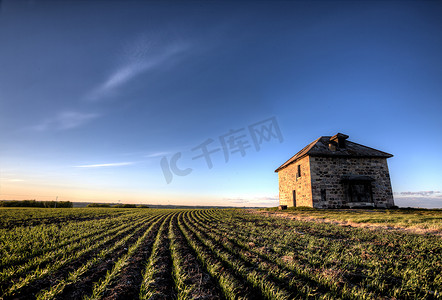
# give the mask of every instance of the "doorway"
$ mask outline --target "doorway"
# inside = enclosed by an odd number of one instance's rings
[[[371,183],[367,181],[363,182],[359,182],[355,181],[350,184],[349,193],[350,202],[361,203],[372,203],[373,201],[372,190]]]
[[[372,183],[375,179],[370,176],[364,175],[346,175],[341,177],[341,182],[344,188],[347,200],[347,204],[351,207],[364,206],[374,206],[373,196]]]

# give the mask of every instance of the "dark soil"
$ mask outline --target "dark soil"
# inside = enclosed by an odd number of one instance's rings
[[[172,273],[172,261],[169,255],[168,249],[169,241],[167,238],[160,247],[160,257],[156,263],[154,267],[157,271],[154,282],[150,283],[147,288],[150,290],[154,290],[155,294],[150,298],[157,299],[175,299],[176,297],[175,284],[173,280]]]
[[[180,254],[183,258],[183,268],[185,272],[189,276],[185,283],[188,286],[193,286],[188,296],[192,299],[225,299],[220,288],[216,282],[202,266],[199,262],[196,255],[192,249],[187,243],[185,238],[179,229],[175,217],[173,221],[173,228],[176,239],[176,242],[179,246],[179,250]]]
[[[143,276],[142,275],[145,268],[145,265],[151,253],[153,244],[161,222],[156,224],[154,228],[149,233],[135,252],[128,260],[126,265],[122,269],[119,274],[106,289],[102,299],[138,299]]]
[[[221,260],[213,253],[211,249],[204,245],[186,223],[188,223],[188,219],[184,224],[185,228],[186,227],[191,239],[201,248],[208,257],[207,261],[204,263],[214,265],[221,263],[222,267],[222,272],[230,274],[231,277],[235,278],[237,282],[241,283],[242,287],[238,292],[237,297],[239,298],[254,299],[258,300],[261,299],[265,299],[260,290],[256,289],[245,280],[238,274],[231,269],[225,262]],[[201,265],[203,262],[200,261]]]
[[[159,233],[157,230],[153,230],[146,238],[132,257],[130,257],[126,266],[121,271],[119,275],[108,287],[102,298],[107,300],[116,299],[124,300],[127,299],[138,299],[143,278],[144,271],[149,258],[152,252],[152,247],[155,241],[157,234],[164,234],[164,231]],[[169,246],[169,240],[166,234],[160,247],[160,259],[154,269],[162,271],[155,277],[155,289],[159,291],[159,295],[164,295],[168,299],[173,299],[174,295],[173,288],[175,285],[171,277],[171,273],[172,263],[168,252]]]

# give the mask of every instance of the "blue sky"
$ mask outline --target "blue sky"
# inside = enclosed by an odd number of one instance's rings
[[[278,186],[276,168],[308,143],[320,136],[342,132],[350,136],[350,140],[394,154],[389,163],[396,203],[406,206],[442,207],[442,130],[442,3],[435,1],[242,1],[236,2],[194,1],[190,2],[96,1],[1,1],[0,13],[0,199],[28,199],[51,200],[58,196],[60,200],[141,203],[252,206],[277,205]],[[248,126],[269,119],[279,127],[281,140],[273,136],[263,141],[258,152],[254,145]],[[181,153],[176,167],[191,170],[185,177],[172,173],[173,177],[168,184],[160,160],[170,161],[176,153]],[[220,139],[231,131],[237,139],[249,147],[225,157]],[[202,153],[192,149],[210,140],[212,167],[203,158],[191,159]]]

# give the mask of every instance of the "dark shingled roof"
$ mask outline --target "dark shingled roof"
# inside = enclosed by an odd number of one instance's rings
[[[305,147],[296,154],[275,170],[276,173],[293,163],[306,156],[327,157],[368,157],[389,158],[394,155],[388,153],[365,146],[349,141],[345,141],[345,148],[341,148],[337,147],[335,151],[330,150],[329,145],[331,136],[321,136],[321,137],[312,142]],[[343,136],[349,137],[344,135],[340,134]]]

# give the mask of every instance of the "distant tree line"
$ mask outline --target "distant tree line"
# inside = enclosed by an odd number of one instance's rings
[[[0,201],[0,207],[30,207],[51,208],[71,208],[73,207],[73,203],[69,201],[47,201],[25,200],[10,200],[8,201]]]
[[[142,205],[128,204],[119,204],[113,205],[109,204],[97,203],[91,203],[86,206],[88,207],[99,207],[116,208],[150,208],[146,205]]]
[[[110,204],[93,203],[92,203],[91,203],[86,206],[87,207],[111,207]]]

